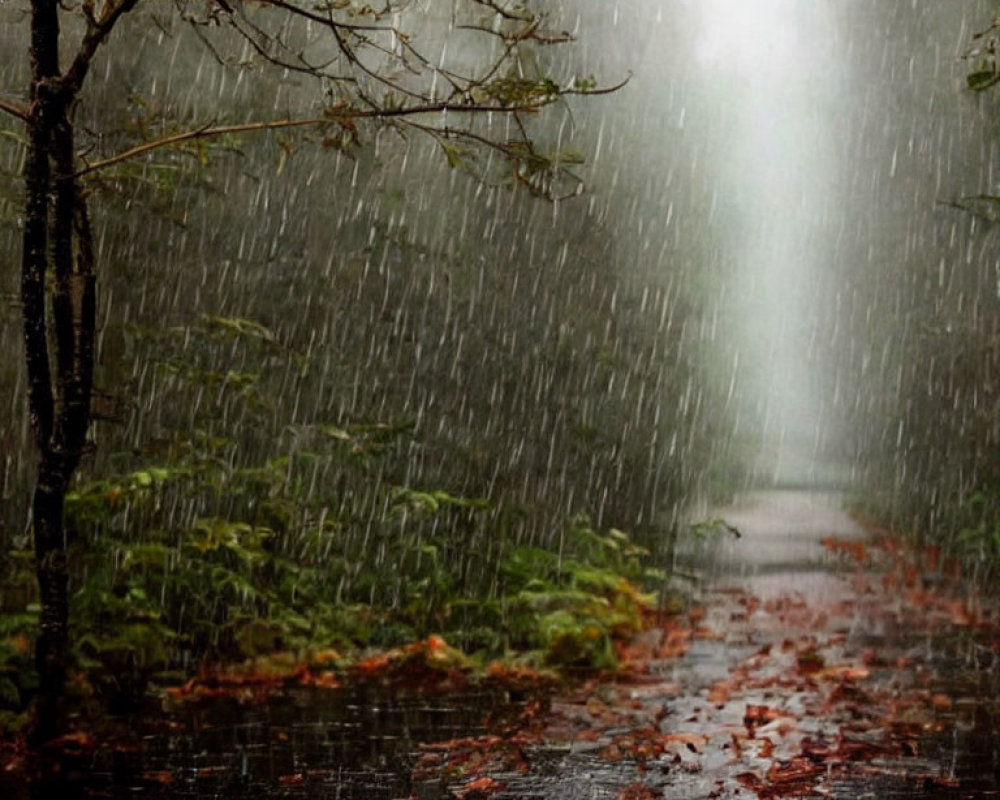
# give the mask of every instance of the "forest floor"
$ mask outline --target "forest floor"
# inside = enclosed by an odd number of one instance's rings
[[[514,679],[431,695],[398,695],[375,686],[325,691],[314,686],[284,691],[258,703],[215,702],[146,720],[134,730],[135,746],[83,751],[75,762],[78,786],[87,797],[208,798],[213,797],[461,800],[650,800],[654,798],[1000,798],[1000,620],[994,608],[962,588],[934,551],[906,548],[885,532],[861,526],[840,509],[837,497],[772,491],[721,512],[740,535],[727,533],[712,547],[688,555],[701,578],[684,612],[666,615],[619,652],[625,668],[617,676],[580,681],[573,689],[539,690],[528,675],[522,692]]]

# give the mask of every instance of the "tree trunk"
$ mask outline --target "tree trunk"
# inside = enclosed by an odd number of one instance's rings
[[[32,740],[37,745],[54,738],[64,731],[62,703],[68,666],[68,576],[64,529],[65,494],[83,452],[89,423],[94,353],[95,301],[92,242],[86,206],[75,175],[73,126],[69,111],[77,87],[60,82],[58,6],[56,0],[32,0],[31,76],[31,113],[28,120],[29,145],[25,170],[25,219],[22,261],[23,328],[31,421],[40,455],[32,509],[36,568],[41,612],[35,656],[39,687]],[[51,316],[46,300],[51,294]]]
[[[39,675],[39,687],[32,741],[41,744],[58,736],[64,729],[61,705],[66,680],[68,647],[68,615],[67,568],[63,527],[63,511],[68,475],[59,455],[49,450],[42,455],[33,502],[33,522],[37,577],[41,610],[38,636],[36,642],[36,665]]]

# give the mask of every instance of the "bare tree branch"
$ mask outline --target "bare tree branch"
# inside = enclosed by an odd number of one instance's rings
[[[232,24],[256,52],[269,63],[282,67],[301,74],[318,77],[337,82],[357,82],[353,76],[342,76],[329,73],[326,69],[332,62],[320,65],[313,65],[307,62],[301,53],[295,54],[297,62],[287,60],[267,50],[266,45],[272,43],[276,43],[286,50],[290,49],[278,37],[274,37],[248,19],[242,19],[238,20],[234,18]],[[204,41],[208,41],[207,37],[195,26],[198,36]],[[213,48],[213,55],[222,63],[224,63]]]
[[[332,11],[326,16],[314,12],[285,0],[260,0],[261,4],[281,9],[292,15],[300,17],[327,27],[335,27],[342,30],[393,32],[393,27],[388,25],[361,25],[354,23],[347,23],[335,20],[332,15]]]
[[[5,112],[25,122],[30,122],[30,113],[27,108],[13,102],[0,99],[0,110]]]
[[[311,6],[292,0],[262,0],[254,6],[275,9],[291,17],[301,19],[327,32],[340,56],[357,74],[353,83],[363,99],[374,108],[380,107],[379,98],[365,93],[358,78],[362,76],[371,80],[373,84],[424,103],[440,100],[429,86],[412,86],[392,75],[394,70],[372,65],[364,56],[365,52],[386,57],[395,70],[430,82],[439,77],[451,84],[451,100],[489,82],[505,67],[513,67],[518,47],[526,43],[546,45],[569,42],[574,38],[566,32],[552,33],[541,31],[543,15],[490,0],[468,0],[504,23],[493,26],[473,23],[455,25],[455,29],[472,31],[496,38],[502,42],[501,51],[488,59],[484,73],[459,74],[435,63],[413,43],[411,35],[396,23],[380,23],[385,14],[405,11],[402,6],[389,5],[377,12],[366,6],[364,12],[375,18],[377,24],[360,24],[336,13],[346,14],[341,4],[328,3]],[[240,4],[228,13],[228,20],[263,57],[272,63],[317,77],[344,80],[341,76],[329,76],[326,69],[336,58],[323,65],[310,64],[304,52],[295,52],[280,34],[270,32],[254,18],[253,7]],[[211,15],[190,19],[197,26],[220,21],[216,9]]]
[[[72,63],[60,80],[61,88],[70,96],[74,96],[80,91],[95,54],[110,34],[120,17],[134,8],[138,0],[110,0],[99,17],[92,13],[86,14],[88,22],[88,30]]]

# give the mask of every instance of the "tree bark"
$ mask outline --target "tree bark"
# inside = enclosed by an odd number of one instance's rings
[[[85,202],[74,174],[74,139],[70,105],[77,89],[60,82],[58,6],[56,0],[33,0],[31,39],[31,102],[27,121],[29,143],[25,173],[25,221],[23,241],[21,290],[30,415],[40,456],[32,507],[35,559],[41,611],[34,656],[40,681],[32,739],[36,745],[49,741],[64,731],[63,701],[68,665],[68,578],[64,528],[64,506],[67,489],[81,458],[89,424],[94,349],[95,303],[92,243]],[[46,302],[51,293],[51,316]]]
[[[66,555],[63,540],[63,512],[67,481],[67,471],[59,455],[47,449],[41,457],[33,503],[33,522],[37,580],[39,588],[40,612],[39,631],[35,646],[36,666],[39,676],[39,685],[32,736],[33,743],[41,744],[57,737],[64,729],[62,702],[66,680],[68,653],[68,581]]]
[[[56,0],[35,0],[32,5],[31,46],[30,50],[32,73],[28,126],[28,148],[25,169],[25,215],[21,285],[26,363],[28,371],[29,410],[36,441],[40,449],[44,449],[52,432],[54,409],[47,340],[45,284],[48,267],[48,232],[49,228],[48,201],[51,179],[49,152],[52,128],[53,98],[50,84],[58,74],[58,47],[59,31]]]

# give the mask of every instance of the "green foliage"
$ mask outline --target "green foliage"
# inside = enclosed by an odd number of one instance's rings
[[[479,91],[483,92],[485,96],[496,101],[500,106],[513,107],[521,105],[530,106],[542,105],[557,100],[561,93],[558,84],[550,78],[525,78],[517,72],[512,72],[505,76],[497,78],[483,85]]]
[[[967,74],[967,85],[969,89],[976,91],[983,91],[988,89],[1000,82],[1000,73],[996,70],[995,66],[989,65],[977,68]]]
[[[964,55],[965,59],[972,63],[966,77],[967,87],[974,91],[985,91],[1000,83],[1000,72],[996,58],[997,46],[1000,39],[1000,17],[993,20],[989,27],[977,33],[972,38],[978,43]]]
[[[613,636],[636,629],[648,598],[636,587],[663,577],[643,570],[648,555],[619,531],[598,532],[582,519],[526,536],[519,523],[543,497],[492,494],[497,454],[507,441],[486,430],[472,440],[475,453],[466,458],[455,445],[447,453],[464,465],[447,479],[416,482],[427,436],[406,415],[310,411],[289,414],[290,397],[314,398],[357,373],[345,353],[345,369],[331,359],[320,367],[309,358],[305,340],[292,347],[280,329],[281,309],[270,320],[212,312],[106,335],[103,385],[115,387],[124,430],[100,426],[96,459],[73,487],[67,502],[77,664],[87,670],[96,689],[124,707],[152,682],[174,681],[203,662],[234,662],[271,651],[394,646],[435,633],[484,657],[526,650],[532,660],[570,667],[614,665]],[[628,350],[568,327],[538,361],[545,367],[610,385],[634,366]],[[564,409],[582,472],[622,456],[610,402],[584,412],[572,395],[553,396],[549,403]],[[454,285],[475,280],[454,268],[446,278]],[[528,471],[500,475],[500,487]],[[367,407],[330,401],[326,409]],[[647,441],[642,439],[641,459],[647,463]]]
[[[640,584],[664,580],[664,574],[646,566],[648,551],[634,544],[624,532],[614,529],[602,534],[595,531],[586,519],[578,518],[568,525],[562,553],[524,545],[512,548],[501,564],[505,593],[500,602],[512,646],[516,649],[539,651],[546,663],[567,667],[584,666],[612,668],[618,663],[612,643],[614,635],[626,635],[640,629],[643,612],[655,605],[655,595],[641,593]]]
[[[942,543],[950,553],[966,563],[976,563],[979,569],[995,570],[995,565],[1000,564],[1000,490],[980,487],[950,509],[947,518],[941,521],[942,530],[951,532],[950,540]]]
[[[162,405],[166,428],[188,433],[148,442],[107,459],[118,470],[76,482],[65,503],[73,593],[71,622],[76,662],[100,695],[119,708],[130,708],[150,684],[178,681],[202,663],[233,663],[284,650],[299,655],[330,646],[347,653],[369,647],[391,647],[437,634],[484,659],[521,651],[531,661],[567,667],[614,667],[616,660],[613,638],[637,630],[653,598],[638,587],[663,581],[664,574],[648,568],[649,553],[620,530],[596,531],[584,517],[572,521],[546,544],[518,542],[508,531],[519,510],[445,488],[408,485],[400,456],[422,446],[412,422],[340,419],[270,428],[276,393],[288,375],[308,376],[310,365],[267,326],[253,320],[205,315],[193,327],[130,331],[132,346],[148,352],[150,383],[143,388]],[[171,422],[170,413],[182,414],[188,425]]]
[[[21,613],[9,613],[0,615],[0,733],[18,729],[27,721],[27,708],[38,687],[38,682],[31,653],[30,642],[38,623],[38,605],[32,602]]]
[[[959,566],[965,576],[976,585],[989,587],[995,585],[1000,557],[1000,485],[982,479],[977,487],[941,502],[932,526],[924,528],[917,523],[925,512],[923,497],[907,498],[905,503],[887,494],[863,493],[854,498],[853,507],[866,516],[892,526],[913,538],[917,543],[937,547],[946,559]]]
[[[738,538],[741,536],[740,532],[733,526],[724,519],[719,517],[713,517],[694,522],[689,527],[692,536],[697,540],[703,540],[723,533],[727,533]]]
[[[204,658],[231,662],[282,649],[304,651],[318,647],[391,646],[442,631],[447,639],[495,656],[508,649],[537,651],[537,658],[556,665],[614,667],[613,637],[639,629],[642,613],[654,600],[637,589],[639,583],[664,579],[662,574],[645,566],[648,553],[619,530],[598,533],[583,519],[568,525],[562,554],[538,547],[500,542],[493,565],[484,560],[478,574],[462,574],[461,550],[486,531],[476,529],[489,505],[485,500],[396,486],[375,493],[381,515],[364,520],[369,536],[351,535],[366,509],[345,507],[336,519],[300,493],[305,470],[320,454],[301,455],[223,474],[222,467],[199,464],[152,467],[78,487],[68,501],[69,520],[83,542],[73,553],[81,568],[80,587],[73,604],[79,665],[97,674],[97,683],[115,681],[115,689],[142,690],[149,679]],[[229,496],[264,496],[255,522],[212,516],[196,518],[186,527],[131,530],[122,518],[143,519],[152,507],[165,507],[169,496],[213,495],[222,486]],[[316,439],[354,449],[356,434]],[[492,596],[484,579],[496,574],[498,591]],[[465,523],[459,536],[448,518]],[[372,553],[388,554],[380,562]]]
[[[37,630],[39,610],[33,564],[33,551],[13,548],[8,551],[0,575],[3,581],[3,591],[0,595],[0,733],[17,730],[25,724],[28,718],[27,710],[38,686],[31,646],[31,641]]]

